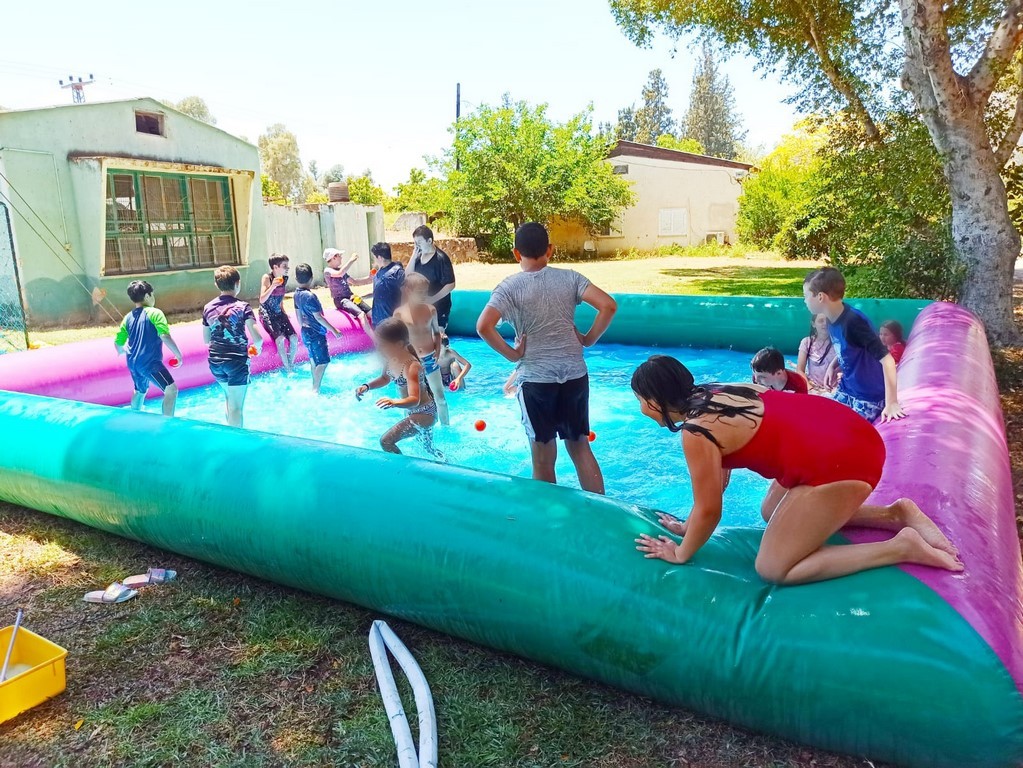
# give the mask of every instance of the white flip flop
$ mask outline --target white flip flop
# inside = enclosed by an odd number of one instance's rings
[[[137,596],[137,591],[125,587],[124,584],[115,581],[105,590],[100,590],[88,592],[83,598],[83,601],[95,604],[113,604],[122,603],[131,599]]]
[[[126,588],[135,589],[148,586],[163,584],[176,579],[177,571],[159,568],[149,568],[146,574],[134,575],[124,579],[123,584]]]

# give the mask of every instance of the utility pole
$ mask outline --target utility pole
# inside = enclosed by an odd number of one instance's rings
[[[456,84],[455,134],[456,142],[455,158],[456,164],[456,171],[460,170],[460,164],[457,152],[458,125],[460,117],[461,106],[460,87],[460,82]]]
[[[63,80],[59,80],[59,84],[62,89],[71,89],[72,93],[73,103],[79,104],[85,102],[85,96],[84,87],[95,82],[92,74],[89,74],[87,81],[80,77],[76,78],[72,75],[69,75],[67,83]]]

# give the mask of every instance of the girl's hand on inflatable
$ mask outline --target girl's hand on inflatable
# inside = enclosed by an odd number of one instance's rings
[[[665,513],[661,513],[658,518],[659,523],[673,533],[679,536],[684,536],[686,532],[687,522]]]
[[[685,562],[678,557],[679,545],[668,536],[661,536],[654,538],[643,533],[635,541],[637,545],[636,549],[644,554],[647,559],[661,559],[670,563],[681,564]]]
[[[388,409],[394,407],[394,400],[389,397],[384,397],[379,399],[376,403],[377,407],[383,409]]]
[[[883,423],[888,421],[897,420],[903,418],[907,415],[899,403],[897,402],[886,406],[882,412],[881,416],[881,420]]]

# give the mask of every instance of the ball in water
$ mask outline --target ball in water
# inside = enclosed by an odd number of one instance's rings
[[[477,420],[474,425],[476,430],[480,432],[484,431],[486,428],[486,422],[483,420]]]
[[[589,442],[594,442],[596,439],[596,433],[592,431],[590,431],[588,437]]]
[[[254,345],[250,345],[248,348],[248,356],[251,357],[255,357],[258,355],[258,351]]]

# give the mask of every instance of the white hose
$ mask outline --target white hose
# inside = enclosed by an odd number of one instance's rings
[[[412,687],[419,721],[419,768],[436,768],[438,760],[438,746],[436,716],[431,691],[424,674],[409,650],[385,622],[379,620],[373,623],[378,629],[387,647],[404,672]]]
[[[419,768],[419,763],[408,722],[394,681],[382,636],[375,621],[369,633],[369,646],[381,695],[389,721],[397,752],[399,768]]]
[[[407,648],[385,622],[376,620],[370,629],[369,644],[381,694],[389,719],[398,754],[399,768],[436,768],[438,759],[437,729],[434,704],[429,686],[421,669]],[[386,654],[389,649],[408,678],[412,687],[419,720],[419,753],[417,757],[406,715],[399,696]]]

